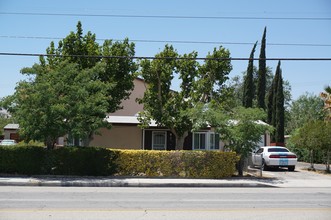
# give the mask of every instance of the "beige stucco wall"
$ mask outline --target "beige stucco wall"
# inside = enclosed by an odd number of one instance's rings
[[[4,131],[4,139],[11,139],[10,135],[11,137],[11,134],[17,134],[17,130],[9,129],[7,130],[6,128]]]
[[[136,102],[136,99],[139,98],[143,98],[144,93],[146,89],[146,85],[144,81],[136,78],[134,81],[134,88],[129,97],[129,99],[123,100],[121,104],[123,107],[123,109],[121,109],[115,112],[116,113],[111,113],[111,115],[118,116],[135,116],[137,112],[142,111],[143,109],[143,105]]]
[[[98,132],[102,135],[94,135],[93,139],[90,144],[90,146],[102,147],[118,149],[143,149],[141,148],[142,142],[142,130],[136,125],[113,125],[111,129],[101,128]]]

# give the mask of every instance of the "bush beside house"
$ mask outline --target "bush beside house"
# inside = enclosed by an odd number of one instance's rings
[[[67,175],[90,176],[109,176],[113,175],[122,176],[171,177],[206,178],[219,178],[230,177],[235,171],[235,164],[237,160],[236,154],[231,152],[207,151],[155,151],[133,150],[113,150],[102,148],[98,148],[66,147],[51,151],[38,147],[25,146],[23,147],[18,146],[16,147],[0,147],[0,173],[11,174],[36,175]]]

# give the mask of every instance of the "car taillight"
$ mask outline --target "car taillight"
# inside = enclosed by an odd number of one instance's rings
[[[296,155],[270,155],[269,158],[297,158]]]

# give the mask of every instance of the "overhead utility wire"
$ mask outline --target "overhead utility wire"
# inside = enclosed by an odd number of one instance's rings
[[[221,58],[191,57],[193,58],[185,57],[165,57],[143,56],[114,56],[92,55],[70,55],[48,54],[26,53],[16,53],[0,52],[0,56],[34,56],[59,57],[73,57],[90,58],[99,59],[103,58],[114,59],[138,59],[159,60],[174,60],[172,59],[179,60],[226,60],[241,61],[254,60],[272,60],[279,61],[277,60],[286,61],[331,61],[331,58],[264,58],[266,59],[260,58],[236,58],[232,57],[228,58]]]
[[[145,39],[147,40],[141,39],[128,39],[132,42],[151,43],[171,43],[192,44],[212,44],[233,45],[253,45],[256,43],[242,42],[234,42],[202,41],[195,41],[167,40],[155,40]],[[269,46],[304,46],[315,47],[313,46],[320,47],[331,47],[331,44],[324,44],[304,43],[268,43]],[[2,35],[0,38],[21,39],[28,39],[49,40],[61,40],[64,38],[57,37],[53,37],[33,36],[14,36]],[[97,41],[101,41],[108,40],[103,38],[98,38]],[[115,41],[123,41],[123,39],[112,39]]]
[[[222,20],[220,19],[233,20],[331,20],[331,17],[252,17],[230,16],[188,16],[166,15],[139,15],[117,14],[92,14],[70,13],[45,13],[25,12],[0,12],[0,14],[7,15],[14,15],[37,16],[58,16],[81,17],[107,17],[130,18],[147,18],[170,19],[215,19]]]

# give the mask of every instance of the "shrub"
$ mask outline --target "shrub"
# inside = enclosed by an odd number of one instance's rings
[[[43,174],[43,166],[46,152],[43,148],[37,147],[28,146],[24,147],[16,146],[12,146],[8,147],[0,147],[0,173],[13,173],[29,175],[34,174]]]
[[[94,176],[102,176],[117,175],[124,176],[171,177],[204,178],[222,178],[231,176],[234,173],[237,160],[236,154],[231,152],[207,151],[156,151],[134,150],[112,150],[103,148],[85,147],[66,147],[55,150],[49,150],[39,147],[26,146],[24,147],[0,147],[0,173],[13,173],[31,175],[46,174],[65,175]]]
[[[103,148],[85,147],[66,147],[51,151],[50,161],[52,166],[49,173],[53,174],[62,175],[83,175],[92,176],[90,175],[99,176],[112,175],[115,171],[116,168],[112,162],[115,156],[114,152]]]
[[[205,151],[155,151],[133,150],[124,150],[120,151],[116,162],[118,167],[118,175],[135,176],[147,176],[154,177],[158,176],[177,177],[200,178],[219,178],[228,177],[234,174],[237,159],[236,154],[231,152]]]

